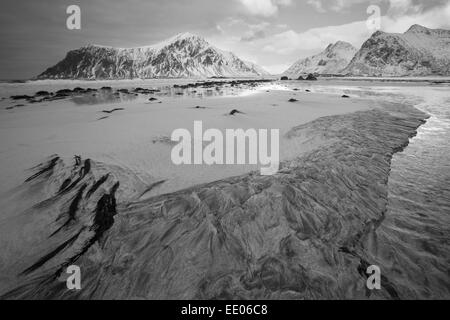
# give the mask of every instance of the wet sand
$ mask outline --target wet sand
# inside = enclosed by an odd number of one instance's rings
[[[194,185],[244,173],[259,168],[251,165],[236,166],[218,165],[174,166],[170,158],[171,151],[170,136],[174,129],[185,128],[192,132],[194,121],[201,120],[204,128],[231,129],[279,129],[281,137],[293,126],[308,122],[322,116],[347,113],[372,107],[373,102],[356,98],[344,100],[339,93],[335,95],[315,94],[289,89],[282,83],[271,83],[254,86],[200,88],[180,89],[169,87],[164,83],[159,87],[151,80],[152,85],[145,88],[159,88],[163,91],[152,94],[114,94],[120,88],[131,91],[137,87],[115,87],[113,93],[101,91],[75,95],[62,100],[41,102],[32,104],[22,101],[4,101],[0,103],[0,167],[9,169],[0,170],[0,193],[19,185],[28,175],[26,170],[50,155],[56,154],[68,160],[77,155],[128,168],[147,180],[148,184],[162,180],[167,181],[154,190],[152,194],[170,192]],[[306,144],[300,147],[299,140],[291,141],[281,138],[280,145],[280,160],[289,159],[313,147]],[[34,90],[55,91],[61,87],[49,89],[33,83]],[[8,110],[4,108],[21,102],[24,106]],[[244,113],[229,116],[234,108]],[[288,102],[292,97],[299,101],[294,103]],[[101,82],[96,87],[110,84]],[[78,82],[68,87],[78,86]],[[27,90],[21,94],[31,94]]]
[[[398,220],[397,195],[392,195],[390,180],[392,158],[402,154],[429,115],[410,106],[418,103],[412,93],[398,100],[390,88],[351,87],[347,85],[327,86],[322,83],[290,82],[238,89],[234,94],[220,94],[202,98],[175,94],[156,97],[161,103],[148,102],[148,96],[138,97],[127,102],[79,104],[72,100],[57,102],[58,108],[43,104],[1,111],[3,129],[12,131],[10,148],[2,150],[2,155],[13,149],[19,155],[20,133],[30,127],[27,138],[36,137],[32,150],[39,149],[24,166],[41,165],[23,173],[23,177],[2,198],[3,215],[0,229],[2,252],[0,291],[1,298],[98,299],[413,299],[448,298],[448,278],[445,272],[448,255],[445,244],[449,239],[432,220],[423,219],[417,227],[428,237],[439,235],[441,244],[404,236],[403,230],[414,230],[416,221],[403,210]],[[252,167],[179,169],[167,168],[167,159],[163,155],[170,150],[166,135],[171,129],[188,124],[199,118],[212,127],[278,127],[281,131],[282,169],[274,176],[263,177]],[[78,293],[65,290],[65,267],[73,262],[83,269],[83,290]],[[382,291],[367,291],[365,284],[367,275],[364,271],[371,263],[382,266]],[[64,126],[61,145],[45,141],[47,127],[55,129],[55,121]],[[228,115],[232,109],[239,109],[243,114]],[[81,158],[74,162],[73,154],[80,154]],[[440,201],[449,202],[444,194]]]

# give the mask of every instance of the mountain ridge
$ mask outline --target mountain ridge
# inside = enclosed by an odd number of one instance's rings
[[[349,64],[343,71],[344,75],[363,76],[418,76],[441,75],[450,75],[450,30],[440,29],[431,29],[414,23],[405,33],[389,33],[381,31],[377,31],[365,42]]]
[[[349,43],[342,41],[338,41],[328,45],[325,50],[315,55],[306,58],[300,59],[297,61],[288,69],[282,74],[297,77],[303,74],[307,74],[311,73],[316,74],[339,74],[348,64],[357,51],[358,50]]]
[[[95,44],[90,44],[68,52],[65,58],[39,75],[37,79],[112,79],[149,78],[176,78],[195,77],[230,76],[241,77],[270,75],[267,71],[253,63],[242,60],[233,53],[216,48],[203,38],[192,33],[186,32],[174,36],[166,40],[152,45],[128,48],[120,48]]]

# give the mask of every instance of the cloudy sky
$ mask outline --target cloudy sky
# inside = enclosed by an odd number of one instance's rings
[[[427,27],[450,29],[450,0],[254,0],[41,0],[37,1],[21,0],[2,0],[2,9],[0,13],[0,79],[21,79],[33,77],[63,58],[67,51],[90,43],[122,47],[132,47],[153,44],[179,33],[188,31],[203,36],[213,44],[222,49],[233,51],[242,58],[255,62],[273,73],[280,73],[300,58],[320,52],[330,43],[340,40],[347,41],[358,47],[374,32],[366,26],[369,5],[378,5],[381,13],[381,30],[389,32],[405,32],[413,23],[421,24]],[[75,3],[81,7],[81,30],[67,30],[66,25],[66,7]]]

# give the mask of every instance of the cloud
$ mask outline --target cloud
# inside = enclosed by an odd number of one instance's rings
[[[401,15],[398,7],[395,7],[395,12],[389,12],[386,16],[382,17],[381,24],[382,30],[388,32],[405,32],[412,24],[419,24],[429,28],[437,28],[450,29],[450,1],[445,4],[446,5],[434,7],[433,9],[425,11],[421,8],[413,7],[409,6],[402,9],[408,13]]]
[[[328,44],[333,43],[339,40],[349,42],[358,48],[372,35],[373,30],[368,28],[365,20],[361,20],[339,25],[314,28],[302,32],[298,32],[292,29],[281,29],[275,30],[273,25],[264,28],[265,36],[259,37],[251,33],[252,29],[246,33],[252,41],[243,41],[242,37],[230,38],[224,43],[224,47],[229,49],[244,57],[259,64],[271,73],[280,73],[297,60],[323,51]],[[407,0],[394,0],[385,15],[381,17],[381,27],[384,32],[404,33],[412,24],[420,24],[430,28],[439,28],[450,29],[450,3],[425,8]],[[245,30],[243,24],[238,26],[241,30]]]
[[[317,11],[323,13],[327,11],[324,8],[321,0],[308,0],[307,3],[317,10]]]
[[[267,37],[266,36],[266,33],[262,30],[258,30],[260,31],[251,31],[245,34],[244,35],[241,39],[241,41],[246,41],[248,42],[263,38]]]
[[[262,50],[266,52],[270,52],[277,55],[285,56],[297,52],[301,55],[307,55],[320,52],[329,44],[340,40],[352,43],[357,46],[362,44],[362,42],[370,36],[372,32],[366,27],[365,21],[359,21],[338,26],[330,26],[310,29],[304,32],[298,33],[293,30],[288,30],[264,39],[265,44],[263,45]]]
[[[388,15],[399,15],[421,11],[425,8],[430,8],[445,5],[449,0],[429,0],[425,1],[415,0],[325,0],[308,0],[307,3],[319,12],[324,13],[328,11],[341,12],[356,5],[365,4],[368,6],[373,5],[379,5],[383,4],[388,6]]]
[[[384,0],[326,0],[328,1],[320,0],[309,0],[306,2],[319,12],[323,13],[331,10],[332,11],[339,12],[351,7],[357,4],[366,3],[369,5],[378,4]]]
[[[293,52],[307,53],[315,50],[318,52],[324,49],[329,43],[333,43],[340,40],[349,42],[358,47],[371,36],[373,30],[368,28],[365,21],[356,21],[347,24],[315,28],[299,33],[293,30],[289,30],[267,37],[261,45],[264,51],[280,55],[288,55]],[[386,15],[381,17],[381,29],[386,32],[395,32],[400,33],[405,32],[412,24],[420,24],[430,28],[450,28],[450,3],[448,2],[444,5],[438,5],[428,10],[424,10],[423,6],[416,4],[411,0],[390,0],[390,6]],[[345,3],[351,2],[355,3],[365,1],[370,2],[367,0],[352,0]],[[337,3],[341,3],[341,1],[333,0]]]
[[[253,40],[261,39],[266,37],[266,33],[265,30],[269,28],[271,24],[267,22],[261,22],[263,23],[255,24],[247,24],[247,27],[250,29],[241,37],[241,41],[248,42],[255,41]]]
[[[122,47],[139,46],[158,42],[180,32],[189,31],[203,36],[222,49],[232,51],[244,59],[253,61],[272,72],[281,72],[298,59],[320,52],[330,43],[342,40],[359,47],[371,34],[365,24],[366,11],[364,5],[379,4],[382,10],[381,30],[389,32],[404,32],[413,24],[420,24],[432,28],[450,28],[450,9],[449,0],[307,0],[302,2],[291,0],[192,0],[188,1],[166,0],[132,0],[132,4],[118,0],[77,0],[82,9],[82,31],[70,32],[65,27],[65,0],[56,7],[53,0],[42,0],[38,3],[22,0],[2,0],[0,37],[2,45],[0,52],[0,76],[6,78],[21,78],[34,76],[65,56],[67,51],[89,43],[94,43]],[[327,12],[319,15],[314,11]]]
[[[288,6],[292,4],[292,0],[239,0],[249,14],[259,16],[269,17],[274,15],[278,13],[279,7],[284,6]]]

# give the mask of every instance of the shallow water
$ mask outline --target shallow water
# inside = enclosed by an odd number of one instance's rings
[[[416,107],[428,113],[432,117],[418,131],[418,135],[410,141],[409,145],[403,152],[399,153],[393,158],[389,183],[389,201],[385,220],[383,224],[389,241],[393,240],[402,244],[397,246],[397,253],[398,259],[393,267],[401,270],[400,274],[416,296],[424,298],[450,298],[450,277],[449,273],[450,261],[450,98],[448,89],[440,90],[422,90],[409,93],[420,97],[424,100],[417,103]],[[420,276],[415,272],[402,267],[406,259],[414,261],[421,270]]]
[[[0,83],[0,107],[10,107],[20,104],[27,104],[22,100],[12,101],[8,98],[12,95],[33,95],[39,91],[46,91],[53,92],[63,89],[72,89],[77,87],[98,89],[94,92],[75,94],[65,99],[72,102],[76,105],[91,105],[115,103],[123,103],[133,101],[147,101],[149,97],[160,98],[197,98],[228,97],[247,96],[258,92],[272,90],[289,90],[284,86],[273,83],[260,83],[248,84],[244,83],[235,85],[228,83],[213,85],[200,85],[193,87],[187,87],[188,84],[201,83],[206,83],[209,81],[192,81],[188,83],[186,80],[159,81],[149,80],[133,81],[95,81],[49,82]],[[141,88],[154,90],[154,92],[143,94],[132,92],[136,88]],[[118,89],[128,89],[130,93],[118,92]],[[99,90],[103,87],[107,87],[112,86],[112,90]]]
[[[346,86],[325,86],[315,87],[316,92],[344,93],[356,96],[372,97],[373,99],[411,105],[427,113],[431,117],[418,130],[417,134],[403,151],[394,155],[391,165],[391,171],[388,183],[388,204],[384,219],[377,232],[378,239],[377,250],[369,254],[381,266],[381,270],[395,279],[397,286],[402,288],[402,292],[408,292],[407,298],[418,299],[450,299],[450,129],[450,91],[448,86],[382,86],[375,89],[364,86],[353,88]]]

